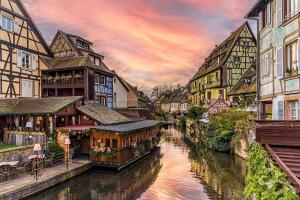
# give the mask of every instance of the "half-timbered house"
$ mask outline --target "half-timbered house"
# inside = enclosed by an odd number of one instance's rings
[[[205,104],[205,101],[215,99],[221,98],[228,101],[227,95],[228,91],[237,83],[243,74],[251,65],[256,55],[256,40],[254,35],[248,23],[246,22],[236,30],[230,34],[228,38],[215,48],[205,60],[205,61],[191,81],[192,105],[201,105]]]
[[[92,49],[92,43],[81,37],[74,35],[68,34],[62,31],[58,31],[50,46],[55,58],[45,60],[48,65],[49,69],[43,71],[42,92],[42,97],[65,96],[84,96],[86,100],[98,102],[110,108],[113,108],[113,79],[114,73],[110,71],[103,61],[104,57],[96,52]]]
[[[10,98],[23,97],[41,97],[41,91],[40,87],[41,77],[41,70],[47,69],[47,67],[40,57],[48,57],[52,55],[46,43],[32,19],[20,0],[1,0],[0,3],[0,97]]]

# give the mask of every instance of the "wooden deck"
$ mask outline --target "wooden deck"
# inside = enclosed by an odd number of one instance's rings
[[[256,141],[264,145],[267,151],[281,170],[287,175],[288,179],[291,184],[296,190],[299,195],[300,193],[300,121],[256,121],[257,125],[256,130]]]

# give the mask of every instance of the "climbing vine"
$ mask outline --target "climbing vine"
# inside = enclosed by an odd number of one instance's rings
[[[286,176],[284,174],[274,163],[262,146],[257,143],[253,143],[249,149],[249,157],[248,166],[249,164],[246,180],[246,186],[244,190],[244,194],[247,199],[251,199],[254,195],[257,200],[282,199],[283,200],[294,200],[298,199],[297,195],[293,187],[289,183]]]

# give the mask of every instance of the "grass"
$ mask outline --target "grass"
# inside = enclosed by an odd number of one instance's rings
[[[20,149],[24,147],[25,146],[21,146],[9,145],[0,144],[0,152],[4,152],[7,151]]]

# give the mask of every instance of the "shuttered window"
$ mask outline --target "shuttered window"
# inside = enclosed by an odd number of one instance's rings
[[[272,52],[271,51],[262,56],[261,61],[261,72],[262,76],[269,75],[272,68],[273,62],[272,56]]]
[[[26,70],[36,70],[37,60],[36,55],[31,54],[25,51],[18,50],[17,53],[17,66]]]
[[[289,119],[291,120],[295,120],[299,119],[298,116],[299,102],[297,101],[289,101]]]

